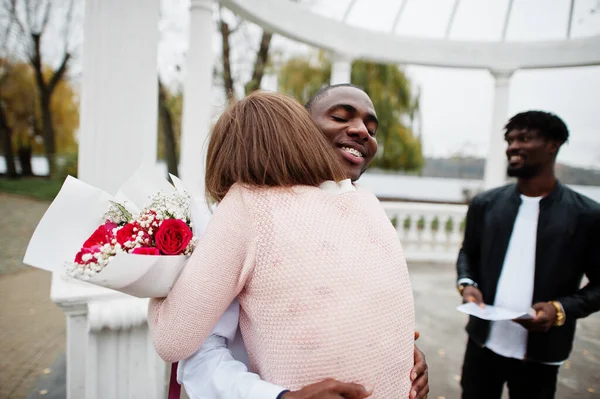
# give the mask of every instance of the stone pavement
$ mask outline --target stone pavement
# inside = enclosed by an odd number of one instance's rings
[[[63,313],[50,301],[50,273],[25,266],[21,263],[28,240],[47,207],[48,203],[0,193],[0,399],[23,399],[29,394],[39,376],[49,376],[56,372],[51,367],[59,355],[65,351],[65,319]],[[45,388],[40,388],[43,394]]]
[[[64,399],[65,369],[64,357],[65,327],[63,313],[49,300],[50,276],[47,272],[22,266],[21,261],[28,240],[48,204],[15,196],[0,194],[0,390],[0,399]],[[454,286],[454,268],[450,265],[409,264],[409,268],[416,302],[417,327],[421,334],[418,345],[426,354],[430,370],[430,399],[457,399],[460,395],[459,384],[461,363],[466,341],[466,335],[463,328],[467,318],[454,309],[460,302]],[[579,321],[574,350],[569,361],[560,369],[557,399],[600,399],[600,313]]]
[[[47,369],[51,371],[47,375],[45,373],[38,377],[33,387],[25,399],[66,399],[66,357],[64,353],[57,358],[57,360]]]

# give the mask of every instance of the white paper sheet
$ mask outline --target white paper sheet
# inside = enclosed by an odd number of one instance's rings
[[[529,312],[520,312],[488,305],[482,308],[474,302],[468,302],[457,307],[457,310],[463,313],[477,317],[481,319],[492,321],[524,319],[532,319],[536,312],[531,308]]]

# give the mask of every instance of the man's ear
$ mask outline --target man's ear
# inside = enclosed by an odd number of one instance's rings
[[[549,140],[548,143],[548,148],[550,153],[556,157],[557,154],[562,144],[559,141],[555,140]]]

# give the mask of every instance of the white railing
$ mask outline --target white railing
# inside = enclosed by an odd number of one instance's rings
[[[395,227],[402,243],[407,260],[413,261],[455,263],[463,239],[464,223],[467,209],[466,205],[435,204],[407,202],[387,202],[381,202],[386,213]]]

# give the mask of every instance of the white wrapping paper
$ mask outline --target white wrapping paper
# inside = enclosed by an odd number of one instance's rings
[[[114,197],[101,190],[70,176],[65,181],[60,191],[40,221],[30,240],[23,262],[31,266],[65,275],[65,263],[73,260],[85,241],[103,222],[102,217],[108,209],[111,201],[123,202],[128,210],[138,212],[149,201],[149,197],[161,190],[166,194],[175,190],[186,191],[183,183],[172,175],[175,186],[170,185],[166,180],[141,167],[118,191]],[[84,281],[142,298],[166,296],[186,264],[188,256],[182,255],[173,256],[129,254],[118,254],[97,274]],[[200,202],[192,202],[190,213],[195,236],[200,236],[210,216],[207,207]]]

